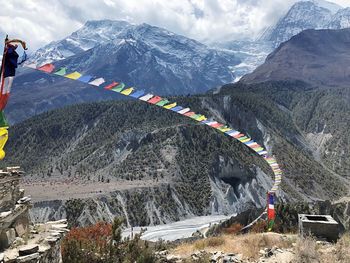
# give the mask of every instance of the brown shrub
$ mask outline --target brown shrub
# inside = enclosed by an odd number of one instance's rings
[[[232,224],[232,225],[228,227],[223,229],[223,232],[226,234],[231,235],[235,235],[239,233],[240,233],[240,232],[243,227],[244,226],[238,223],[236,223]]]
[[[250,232],[255,233],[262,233],[266,232],[267,226],[267,222],[265,220],[261,220],[256,223],[251,227]]]
[[[218,247],[224,244],[225,243],[225,239],[222,237],[211,237],[209,238],[200,240],[195,242],[194,247],[198,250],[202,250],[206,248]]]
[[[210,247],[217,247],[222,245],[226,242],[225,241],[223,237],[214,237],[206,239],[207,243],[207,246]]]

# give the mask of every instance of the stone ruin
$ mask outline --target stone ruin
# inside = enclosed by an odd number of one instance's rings
[[[0,263],[23,262],[30,263],[34,262],[43,263],[56,263],[62,262],[60,244],[66,232],[68,232],[66,220],[62,220],[53,222],[48,222],[44,224],[31,225],[28,212],[31,207],[31,198],[28,196],[24,196],[24,189],[19,189],[19,181],[22,173],[19,167],[9,167],[4,170],[0,170]]]

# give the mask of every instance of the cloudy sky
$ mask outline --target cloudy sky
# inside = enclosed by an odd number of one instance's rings
[[[166,28],[177,33],[191,37],[201,41],[248,37],[259,33],[262,29],[276,21],[296,0],[86,0],[82,1],[60,0],[16,0],[6,1],[2,0],[0,11],[0,33],[2,37],[6,33],[12,38],[23,38],[29,43],[30,49],[34,50],[52,41],[61,39],[78,29],[88,20],[108,19],[125,20],[135,23],[145,22],[154,25]],[[350,6],[350,0],[331,0],[343,6]]]

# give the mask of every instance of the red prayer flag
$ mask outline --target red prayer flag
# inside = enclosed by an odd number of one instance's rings
[[[189,117],[193,115],[195,115],[195,113],[193,112],[189,112],[182,115],[187,116]]]
[[[49,63],[50,64],[46,64],[38,68],[38,70],[48,73],[54,72],[52,71],[56,68],[55,67],[54,65]]]
[[[158,96],[156,96],[151,99],[147,101],[150,102],[148,103],[155,104],[162,100],[162,98]]]
[[[119,85],[119,83],[114,81],[112,81],[114,82],[104,87],[104,89],[105,89],[109,90],[118,85]]]

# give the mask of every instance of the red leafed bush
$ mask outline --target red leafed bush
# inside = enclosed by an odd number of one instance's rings
[[[91,262],[99,262],[100,258],[109,253],[110,246],[109,245],[111,240],[112,234],[112,224],[104,222],[100,222],[96,224],[91,226],[79,228],[75,228],[71,229],[67,235],[62,243],[62,253],[63,257],[66,261],[75,262],[70,259],[76,258],[85,258],[87,261],[87,256]]]
[[[120,218],[115,218],[113,224],[101,222],[91,226],[79,228],[73,228],[64,239],[62,243],[62,258],[64,263],[122,263],[126,262],[151,263],[155,261],[153,253],[149,247],[147,242],[140,239],[142,233],[140,234],[135,234],[134,238],[122,240],[121,232],[124,220]]]

